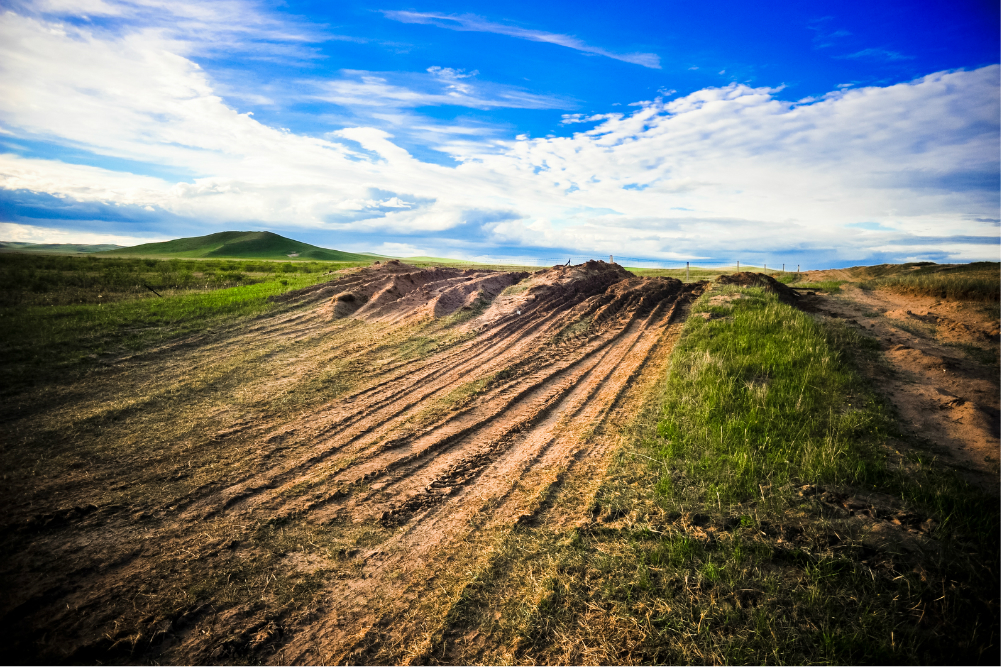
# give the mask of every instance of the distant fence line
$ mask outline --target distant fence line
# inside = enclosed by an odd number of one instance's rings
[[[707,269],[730,268],[738,270],[743,268],[776,271],[800,272],[800,265],[781,263],[772,264],[770,269],[767,263],[758,264],[742,262],[738,260],[686,260],[642,258],[617,255],[600,256],[594,255],[568,255],[561,257],[539,258],[534,260],[537,266],[551,266],[559,264],[581,264],[590,260],[613,261],[621,265],[637,268],[662,269]]]

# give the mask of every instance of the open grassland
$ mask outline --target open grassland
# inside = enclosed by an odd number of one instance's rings
[[[0,256],[0,352],[4,357],[0,378],[7,392],[15,385],[43,380],[79,370],[232,321],[236,318],[256,316],[275,310],[277,306],[268,302],[268,297],[329,279],[328,273],[358,264],[348,263],[116,258],[7,254]]]
[[[40,244],[21,242],[0,242],[0,253],[7,253],[11,252],[24,253],[55,254],[84,254],[118,249],[122,247],[114,244]]]
[[[318,275],[345,268],[365,265],[370,262],[266,261],[262,260],[119,258],[92,255],[78,256],[11,254],[0,255],[0,307],[46,305],[95,304],[155,296],[154,291],[164,296],[286,279],[296,275]]]
[[[737,273],[739,269],[735,266],[709,268],[693,266],[687,270],[683,268],[661,269],[648,268],[626,267],[631,273],[639,276],[652,277],[660,276],[673,278],[687,282],[712,281],[722,275]],[[789,282],[797,274],[773,269],[763,269],[759,267],[750,267],[741,265],[740,271],[752,271],[769,275],[782,282]]]

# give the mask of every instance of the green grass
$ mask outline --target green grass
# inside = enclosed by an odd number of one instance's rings
[[[706,280],[711,281],[722,275],[729,275],[737,272],[737,266],[710,268],[706,268],[693,266],[688,270],[683,268],[677,269],[656,269],[632,267],[623,267],[635,275],[643,277],[668,277],[675,278],[684,282],[694,282]],[[760,267],[746,266],[742,265],[739,270],[767,274],[782,282],[789,282],[797,274],[774,269],[764,269]]]
[[[692,318],[686,328],[686,335],[676,352],[664,418],[657,428],[663,443],[658,453],[663,459],[684,463],[684,476],[699,479],[708,495],[729,502],[743,502],[758,495],[760,481],[781,485],[797,479],[825,483],[869,483],[879,464],[871,443],[888,428],[886,415],[871,397],[865,396],[857,378],[843,363],[839,349],[827,339],[819,321],[782,303],[758,290],[740,290],[745,298],[716,307],[702,303],[694,310],[732,316],[734,320]],[[736,291],[717,288],[714,294]]]
[[[162,256],[182,258],[234,258],[287,260],[289,254],[297,254],[296,260],[359,262],[370,263],[378,258],[372,256],[326,249],[300,242],[269,232],[234,232],[217,233],[199,237],[182,238],[160,243],[151,243],[102,252],[101,256]]]
[[[152,296],[154,290],[166,297],[186,292],[244,285],[286,278],[296,274],[322,274],[360,264],[351,263],[250,260],[207,260],[107,257],[96,255],[79,256],[0,254],[0,307],[11,306],[94,304]]]
[[[898,265],[882,265],[849,269],[853,276],[859,278],[861,287],[872,289],[880,288],[902,293],[936,297],[944,299],[996,303],[1001,299],[1001,265],[997,262],[975,262],[961,265],[939,265],[932,263],[917,263]]]
[[[830,293],[839,293],[843,284],[848,281],[838,280],[824,281],[800,283],[789,283],[790,287],[801,290],[815,290]]]
[[[185,292],[158,297],[153,294],[121,301],[46,306],[42,305],[0,307],[0,354],[5,359],[0,368],[0,381],[5,382],[5,390],[48,377],[52,373],[62,374],[84,368],[105,355],[116,356],[143,349],[236,320],[269,312],[279,307],[268,302],[268,297],[329,279],[321,273],[293,274],[278,275],[259,283],[209,291]]]

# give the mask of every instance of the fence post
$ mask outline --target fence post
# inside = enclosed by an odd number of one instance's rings
[[[686,261],[686,281],[690,281],[690,262]]]

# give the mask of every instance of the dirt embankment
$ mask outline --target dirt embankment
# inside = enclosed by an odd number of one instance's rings
[[[445,268],[419,269],[396,260],[367,267],[344,270],[340,279],[334,283],[323,283],[299,290],[291,291],[271,299],[279,302],[312,301],[329,298],[326,311],[335,319],[351,317],[368,321],[393,322],[445,317],[461,310],[468,310],[490,302],[505,289],[527,277],[529,273]]]
[[[664,361],[688,304],[705,287],[668,278],[636,278],[618,266],[597,262],[527,274],[447,269],[421,270],[392,262],[340,275],[337,281],[285,294],[280,300],[304,305],[280,317],[221,332],[212,340],[147,355],[90,378],[49,415],[27,415],[8,431],[26,442],[41,433],[69,468],[54,464],[8,482],[1,530],[7,555],[0,575],[11,593],[0,605],[9,656],[24,661],[319,662],[424,660],[432,637],[447,627],[449,610],[502,534],[529,522],[560,493],[585,493],[617,437],[609,427],[653,379],[649,360]],[[336,395],[303,408],[283,408],[302,386]]]
[[[971,481],[997,494],[999,486],[999,430],[1001,394],[996,360],[999,337],[998,323],[987,315],[982,305],[844,286],[842,295],[804,297],[805,306],[816,308],[823,314],[846,320],[880,341],[890,373],[879,377],[880,388],[898,410],[905,426],[941,456],[943,461],[958,468]]]

